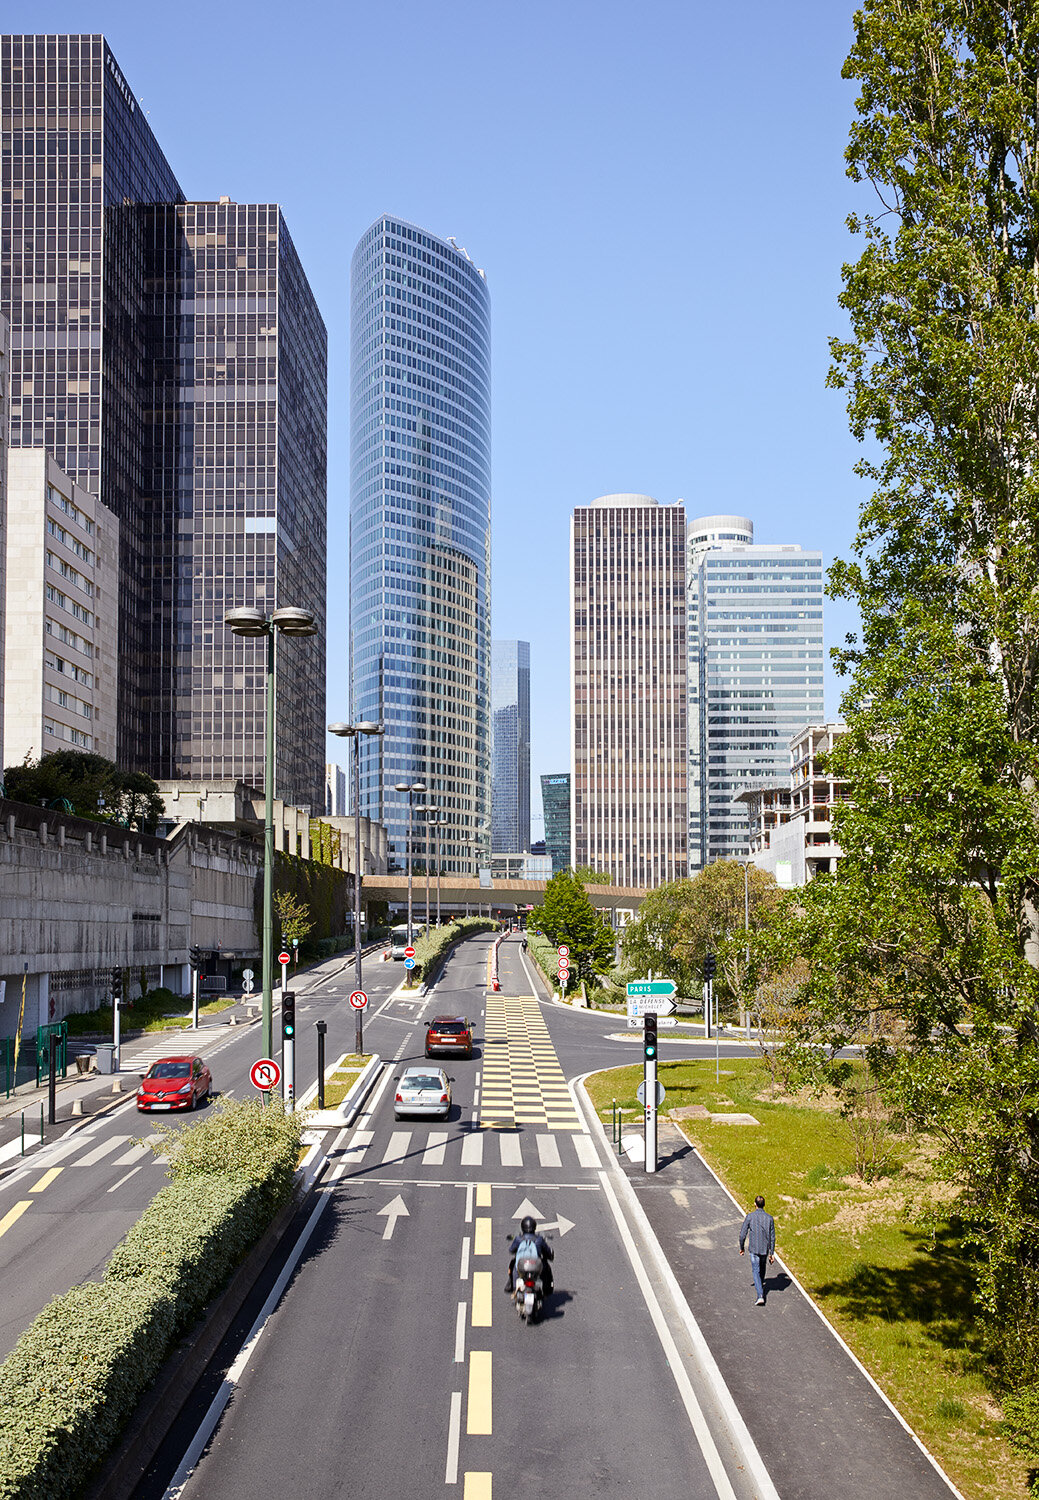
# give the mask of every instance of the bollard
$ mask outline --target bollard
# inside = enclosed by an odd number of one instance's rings
[[[21,1154],[24,1155],[25,1149],[25,1116],[24,1111],[22,1111],[21,1118]]]
[[[327,1029],[327,1023],[319,1020],[316,1024],[317,1042],[317,1094],[318,1108],[322,1111],[325,1107],[325,1036]]]

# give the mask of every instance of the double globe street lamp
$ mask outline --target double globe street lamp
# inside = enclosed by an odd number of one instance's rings
[[[273,1008],[272,989],[273,967],[273,814],[275,759],[274,675],[275,671],[275,641],[278,633],[291,637],[315,636],[319,631],[314,616],[310,611],[292,607],[277,608],[269,614],[257,607],[244,606],[225,611],[224,622],[233,634],[244,637],[266,637],[265,728],[264,778],[265,786],[264,869],[262,939],[262,1056],[269,1058],[273,1052]]]
[[[363,869],[360,826],[360,742],[362,736],[381,736],[386,732],[383,725],[368,721],[360,721],[353,724],[339,722],[328,725],[328,732],[336,736],[353,740],[353,799],[355,830],[354,849],[354,922],[355,974],[356,990],[363,993],[362,974],[362,958],[360,928],[361,908],[361,885]],[[363,1052],[363,1008],[359,1007],[355,1010],[356,1022],[355,1050],[359,1057]]]

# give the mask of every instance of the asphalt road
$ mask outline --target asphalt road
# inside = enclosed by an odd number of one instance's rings
[[[617,1021],[569,1013],[537,1001],[515,939],[503,946],[501,995],[487,992],[489,938],[464,943],[425,1002],[388,997],[373,1000],[366,1041],[391,1062],[351,1131],[327,1140],[331,1168],[311,1214],[310,1237],[261,1333],[247,1346],[247,1319],[224,1349],[137,1498],[278,1494],[460,1496],[465,1500],[536,1491],[581,1496],[658,1496],[665,1500],[748,1497],[747,1481],[680,1372],[687,1354],[663,1343],[654,1323],[674,1324],[643,1264],[645,1251],[623,1218],[598,1139],[587,1130],[564,1080],[573,1073],[639,1058],[634,1047],[607,1038]],[[476,1056],[443,1064],[455,1082],[449,1120],[394,1120],[394,1072],[423,1056],[424,1020],[443,1012],[467,1013],[475,1022]],[[539,1325],[523,1325],[502,1290],[509,1238],[526,1211],[547,1225],[556,1250],[556,1290]],[[213,1429],[205,1410],[230,1365],[232,1397]]]

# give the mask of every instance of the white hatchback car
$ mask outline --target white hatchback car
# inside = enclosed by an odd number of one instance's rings
[[[398,1119],[406,1115],[449,1115],[451,1106],[451,1081],[443,1070],[427,1064],[408,1066],[398,1078],[394,1102],[394,1114]]]

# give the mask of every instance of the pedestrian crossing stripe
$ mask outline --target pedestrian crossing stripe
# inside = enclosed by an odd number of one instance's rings
[[[510,1129],[518,1125],[541,1125],[554,1130],[583,1130],[539,1006],[534,997],[496,995],[487,996],[485,1021],[480,1126],[494,1130]]]
[[[485,1130],[478,1128],[458,1134],[435,1130],[424,1136],[419,1132],[395,1129],[384,1143],[375,1144],[375,1131],[358,1129],[341,1152],[340,1159],[349,1169],[355,1169],[370,1156],[369,1165],[417,1164],[417,1157],[423,1167],[443,1168],[453,1163],[471,1167],[508,1168],[572,1169],[574,1156],[578,1167],[597,1170],[601,1165],[595,1144],[587,1133],[566,1132],[560,1137],[550,1133]]]

